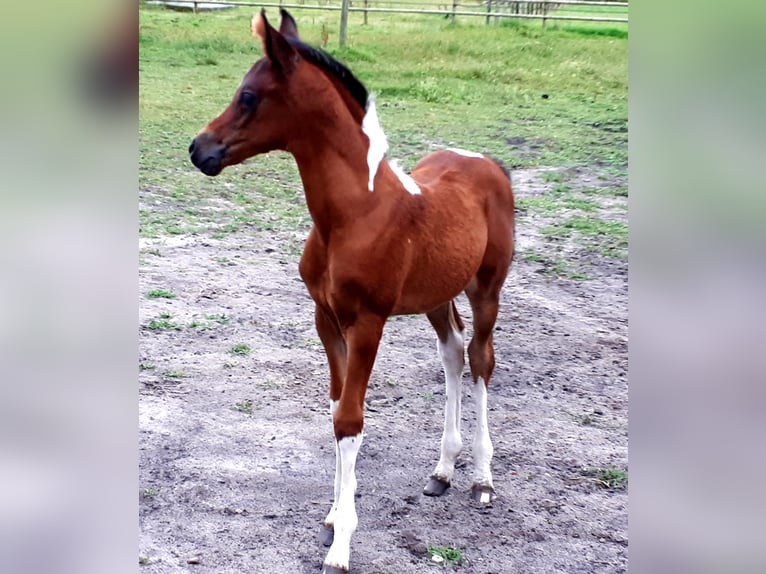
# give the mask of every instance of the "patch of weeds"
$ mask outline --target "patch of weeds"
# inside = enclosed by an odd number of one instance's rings
[[[148,488],[144,489],[143,494],[146,496],[155,496],[159,493],[158,489],[154,488]]]
[[[270,379],[266,379],[260,383],[260,386],[265,389],[273,389],[278,387],[278,385],[274,380]]]
[[[432,562],[442,564],[446,566],[456,564],[462,564],[464,561],[464,551],[460,549],[449,546],[435,546],[428,549]]]
[[[628,197],[628,188],[623,186],[617,186],[613,187],[586,187],[581,190],[583,194],[590,195],[596,195],[606,197]]]
[[[531,211],[539,215],[548,216],[554,215],[559,211],[561,207],[559,203],[552,199],[547,197],[534,197],[530,198],[518,198],[515,205],[517,210],[518,210],[522,213],[529,211]]]
[[[598,252],[606,256],[619,258],[624,257],[627,246],[628,232],[627,227],[624,223],[607,221],[596,218],[581,217],[568,219],[556,225],[543,228],[539,231],[544,235],[563,238],[572,236],[575,232],[583,238],[595,241],[596,245],[586,245],[587,250]]]
[[[142,371],[151,370],[155,369],[155,365],[150,363],[146,363],[140,362],[139,365],[139,370]]]
[[[216,325],[223,325],[228,324],[230,320],[227,316],[219,314],[210,314],[205,316],[206,322],[196,318],[189,324],[189,327],[204,330],[208,330],[213,329]],[[212,324],[208,321],[214,322]]]
[[[230,353],[235,355],[242,356],[246,356],[250,354],[252,350],[247,344],[243,343],[239,343],[230,348]]]
[[[161,253],[159,249],[155,248],[147,248],[139,250],[141,253],[146,254],[158,256],[161,256]]]
[[[542,178],[544,182],[549,183],[560,183],[565,181],[566,177],[560,172],[546,172]]]
[[[564,277],[573,280],[579,281],[592,280],[591,276],[578,270],[573,270],[565,259],[553,259],[537,252],[530,252],[521,257],[524,262],[537,263],[543,267],[535,271],[551,277]]]
[[[181,330],[180,326],[172,321],[171,322],[172,315],[168,313],[162,313],[158,317],[151,320],[147,326],[148,329],[161,331],[164,330]]]
[[[531,262],[544,263],[546,260],[543,256],[537,253],[529,253],[531,254],[524,255],[522,259],[526,262]]]
[[[623,490],[627,488],[628,482],[628,471],[611,467],[609,468],[591,468],[583,470],[583,475],[593,478],[598,485],[609,490]]]
[[[572,186],[568,184],[564,183],[559,183],[552,188],[552,193],[558,195],[562,195],[567,194],[572,192]]]
[[[394,386],[395,386],[398,384],[396,380],[391,378],[386,378],[385,381],[386,384],[393,387]]]
[[[236,363],[226,362],[222,365],[224,369],[229,369],[237,367],[239,365]]]
[[[251,415],[253,412],[253,404],[251,400],[246,400],[235,404],[236,409],[240,412]]]
[[[584,273],[576,272],[571,272],[567,274],[567,278],[578,281],[587,281],[592,279],[592,277]]]
[[[577,209],[583,211],[593,211],[601,207],[596,203],[587,199],[573,198],[566,198],[563,203],[564,206],[570,209]]]
[[[150,561],[148,557],[140,556],[139,559],[139,563],[140,565],[144,565],[149,564]]]
[[[163,298],[168,299],[172,299],[177,296],[172,292],[164,289],[155,289],[150,291],[146,293],[147,298],[152,299]]]
[[[185,373],[181,371],[168,371],[162,374],[164,378],[172,379],[176,379],[185,378],[189,376]]]
[[[298,347],[303,348],[310,348],[308,349],[315,348],[321,346],[321,340],[317,338],[309,337],[301,340],[297,345]]]

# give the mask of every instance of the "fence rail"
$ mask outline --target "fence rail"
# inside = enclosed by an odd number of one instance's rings
[[[211,8],[236,7],[273,7],[310,10],[341,11],[340,43],[345,45],[347,16],[351,12],[363,13],[365,25],[369,13],[384,13],[440,15],[454,19],[458,16],[483,17],[488,25],[493,18],[495,22],[501,19],[541,19],[544,27],[547,21],[563,21],[628,23],[627,1],[571,0],[473,0],[441,0],[428,4],[424,2],[396,0],[330,0],[326,3],[316,0],[312,5],[299,2],[266,2],[219,0],[176,0],[171,2],[151,2],[173,8],[181,8],[196,12]],[[625,9],[625,14],[587,15],[574,13],[579,6],[587,7],[620,8]]]

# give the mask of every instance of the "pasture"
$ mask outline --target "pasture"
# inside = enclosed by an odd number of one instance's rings
[[[350,16],[348,47],[337,50],[337,13],[293,10],[305,42],[321,47],[324,30],[329,31],[328,51],[347,64],[377,98],[378,113],[391,147],[389,154],[409,169],[427,151],[452,146],[488,153],[510,166],[517,200],[517,253],[503,292],[495,336],[497,366],[489,390],[489,425],[495,447],[494,468],[498,500],[482,509],[469,499],[473,406],[469,374],[464,374],[464,449],[452,488],[441,498],[425,498],[420,491],[438,456],[443,417],[444,379],[433,333],[425,317],[399,317],[388,322],[368,391],[364,442],[357,465],[359,527],[352,541],[351,572],[370,574],[434,572],[434,568],[476,574],[522,572],[613,573],[627,570],[627,37],[621,30],[510,23],[486,27],[480,19],[459,19],[455,25],[438,16],[376,15],[363,27],[359,13]],[[325,356],[314,328],[313,305],[296,270],[310,222],[294,160],[284,152],[257,157],[209,179],[190,164],[186,149],[196,133],[228,104],[243,75],[260,55],[260,46],[249,34],[250,9],[195,15],[140,8],[139,243],[140,562],[142,571],[161,573],[319,572],[324,552],[316,534],[332,499],[334,453]],[[457,302],[463,316],[470,316],[464,297]]]

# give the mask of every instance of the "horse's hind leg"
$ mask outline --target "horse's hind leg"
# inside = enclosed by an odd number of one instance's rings
[[[473,498],[485,505],[495,498],[491,469],[491,462],[493,454],[493,446],[489,435],[487,409],[487,387],[495,365],[493,342],[493,331],[499,307],[499,295],[508,269],[509,255],[507,262],[503,260],[500,264],[482,267],[466,289],[466,294],[472,306],[474,333],[468,347],[469,363],[474,382],[474,393],[477,420],[476,431],[473,444],[474,474],[472,492]]]
[[[424,490],[424,495],[437,496],[443,494],[450,485],[454,472],[455,461],[462,448],[462,440],[460,434],[461,402],[461,382],[464,364],[463,323],[452,300],[427,314],[429,320],[437,333],[437,349],[441,357],[445,374],[446,396],[444,429],[441,441],[440,458],[432,475]]]

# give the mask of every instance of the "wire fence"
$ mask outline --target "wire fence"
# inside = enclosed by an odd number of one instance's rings
[[[258,2],[243,0],[210,0],[205,2],[197,0],[176,0],[166,2],[160,1],[146,2],[176,9],[197,12],[235,7],[273,7],[308,10],[341,11],[339,40],[341,46],[346,45],[348,13],[362,13],[364,25],[368,23],[369,15],[378,13],[440,15],[454,21],[458,17],[482,17],[486,24],[497,23],[505,19],[532,20],[541,20],[543,27],[549,22],[565,21],[591,23],[610,23],[628,24],[628,0],[431,0],[300,0],[269,2]]]
[[[505,18],[518,19],[539,19],[545,21],[575,21],[628,23],[628,1],[573,0],[451,0],[419,1],[397,0],[324,0],[264,2],[221,0],[177,0],[166,2],[149,2],[171,8],[184,9],[196,12],[225,7],[279,7],[296,9],[359,12],[365,15],[372,13],[433,14],[450,17],[463,16],[484,17],[487,23]]]

